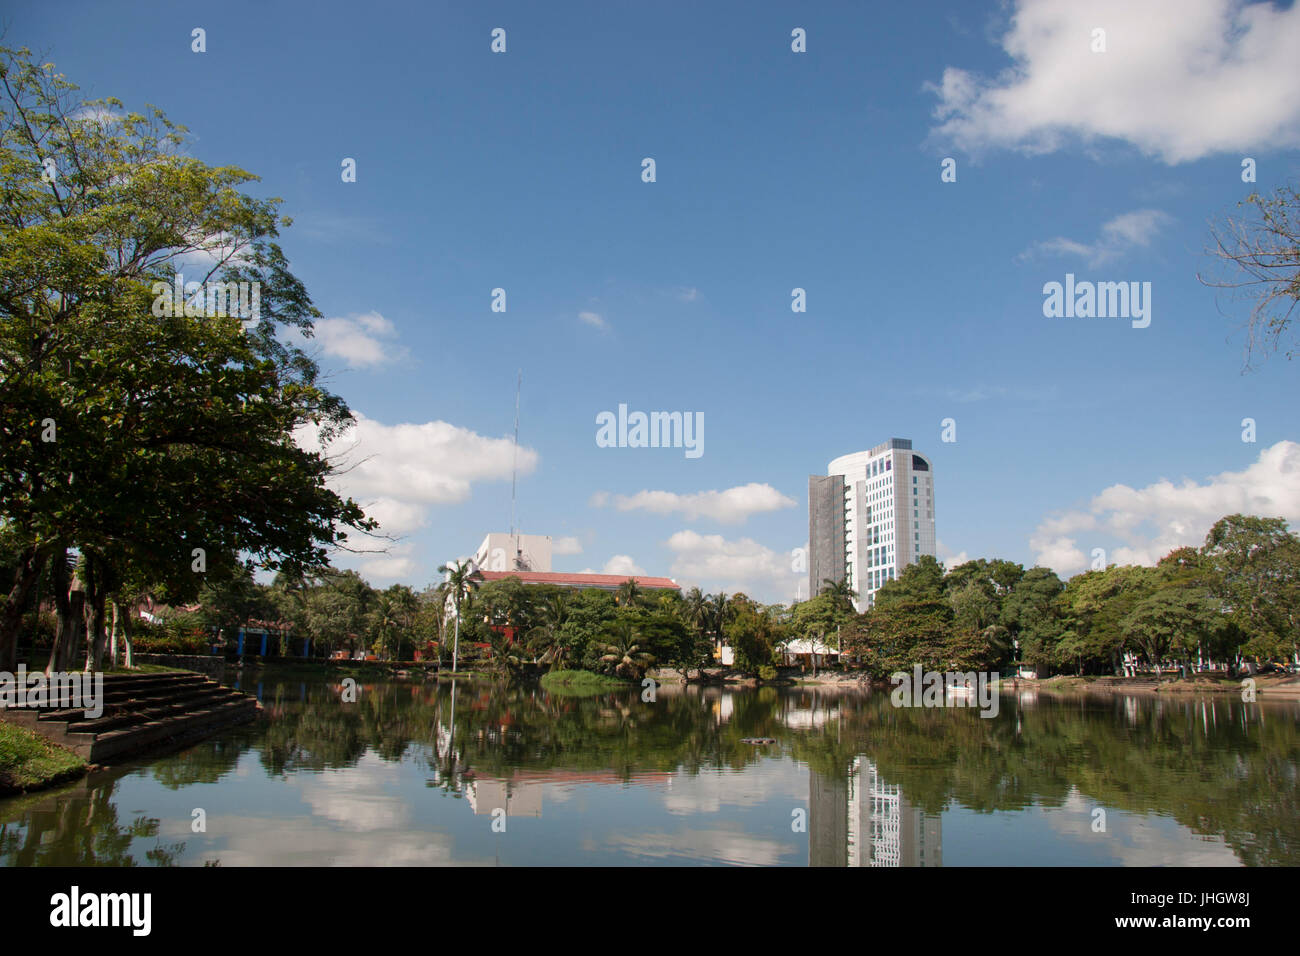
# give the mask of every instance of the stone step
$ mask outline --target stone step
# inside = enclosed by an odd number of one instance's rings
[[[176,685],[165,691],[143,695],[106,695],[103,706],[105,713],[124,711],[184,700],[197,695],[201,695],[222,686],[210,681],[200,681]],[[60,720],[70,722],[84,718],[85,706],[68,706],[72,701],[65,700],[42,708],[27,708],[39,714],[42,720]]]
[[[4,719],[36,731],[94,763],[131,754],[155,747],[196,740],[222,728],[254,719],[261,708],[256,699],[197,674],[186,671],[160,674],[104,676],[104,713],[99,718],[87,718],[84,708],[60,706],[3,710]]]
[[[136,753],[150,747],[192,738],[197,739],[219,729],[254,719],[259,709],[256,698],[226,700],[213,706],[171,717],[97,734],[67,733],[68,745],[93,763]]]
[[[83,710],[64,711],[67,717],[42,714],[42,721],[52,724],[56,721],[63,723],[65,732],[99,732],[157,720],[175,714],[182,714],[193,708],[239,697],[238,693],[219,685],[199,689],[184,695],[163,700],[143,702],[135,707],[124,707],[111,711],[107,709],[102,717],[88,718]]]

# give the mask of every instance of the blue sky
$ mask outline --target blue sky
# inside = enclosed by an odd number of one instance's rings
[[[1247,195],[1300,178],[1300,13],[1293,6],[1188,0],[1171,20],[1168,4],[1063,2],[867,4],[492,4],[38,3],[11,3],[6,44],[32,47],[92,96],[155,104],[192,131],[194,156],[258,173],[257,194],[279,196],[294,222],[281,243],[326,318],[314,346],[334,388],[361,417],[340,487],[374,508],[396,540],[385,554],[340,556],[375,584],[432,582],[438,563],[472,552],[486,532],[508,530],[515,376],[523,369],[518,511],[521,530],[569,540],[555,569],[670,574],[682,583],[788,601],[806,576],[792,572],[791,551],[807,541],[806,481],[832,458],[900,436],[933,459],[940,556],[999,556],[1076,573],[1103,547],[1110,561],[1150,561],[1178,543],[1198,543],[1214,518],[1239,509],[1300,520],[1300,364],[1276,355],[1244,374],[1241,323],[1250,309],[1203,286],[1209,223]],[[1137,329],[1125,318],[1045,318],[1043,286],[1070,273],[1082,280],[1151,283],[1151,326]],[[627,407],[703,414],[704,450],[597,447],[596,415]],[[1242,157],[1255,159],[1258,183],[1241,181]],[[956,182],[940,182],[943,158],[956,160]],[[806,289],[807,312],[792,312],[792,289]],[[495,27],[506,29],[506,52],[489,50]],[[792,29],[806,30],[807,52],[792,52]],[[191,51],[193,28],[206,30],[206,53]],[[342,182],[341,162],[356,159],[357,182]],[[494,288],[506,290],[507,311],[490,311]],[[642,182],[642,158],[655,159],[656,182]],[[956,420],[956,442],[941,442],[943,419]],[[1256,442],[1241,440],[1245,417],[1256,419]],[[1106,51],[1092,51],[1094,28],[1105,29]]]

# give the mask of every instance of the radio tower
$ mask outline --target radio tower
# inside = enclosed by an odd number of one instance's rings
[[[517,451],[518,445],[520,394],[522,383],[522,369],[518,371],[514,431],[514,440],[512,450],[512,483],[510,527],[512,549],[514,553],[512,557],[515,566],[512,570],[519,570],[518,566],[521,562],[517,533],[516,520]]]

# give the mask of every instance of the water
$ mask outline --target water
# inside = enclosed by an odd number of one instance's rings
[[[1244,704],[1228,694],[1189,698],[1004,696],[994,719],[967,709],[893,708],[886,692],[661,687],[654,702],[642,702],[640,689],[579,698],[460,680],[455,686],[385,682],[363,685],[356,704],[342,704],[337,681],[270,681],[242,687],[262,698],[267,716],[173,755],[121,766],[56,790],[0,801],[0,863],[7,865],[645,865],[668,864],[859,865],[1300,865],[1300,702]]]

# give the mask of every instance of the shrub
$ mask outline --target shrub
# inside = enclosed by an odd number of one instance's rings
[[[208,653],[210,634],[201,627],[196,628],[176,618],[172,618],[158,624],[143,620],[132,622],[133,650],[142,653],[203,654]]]

